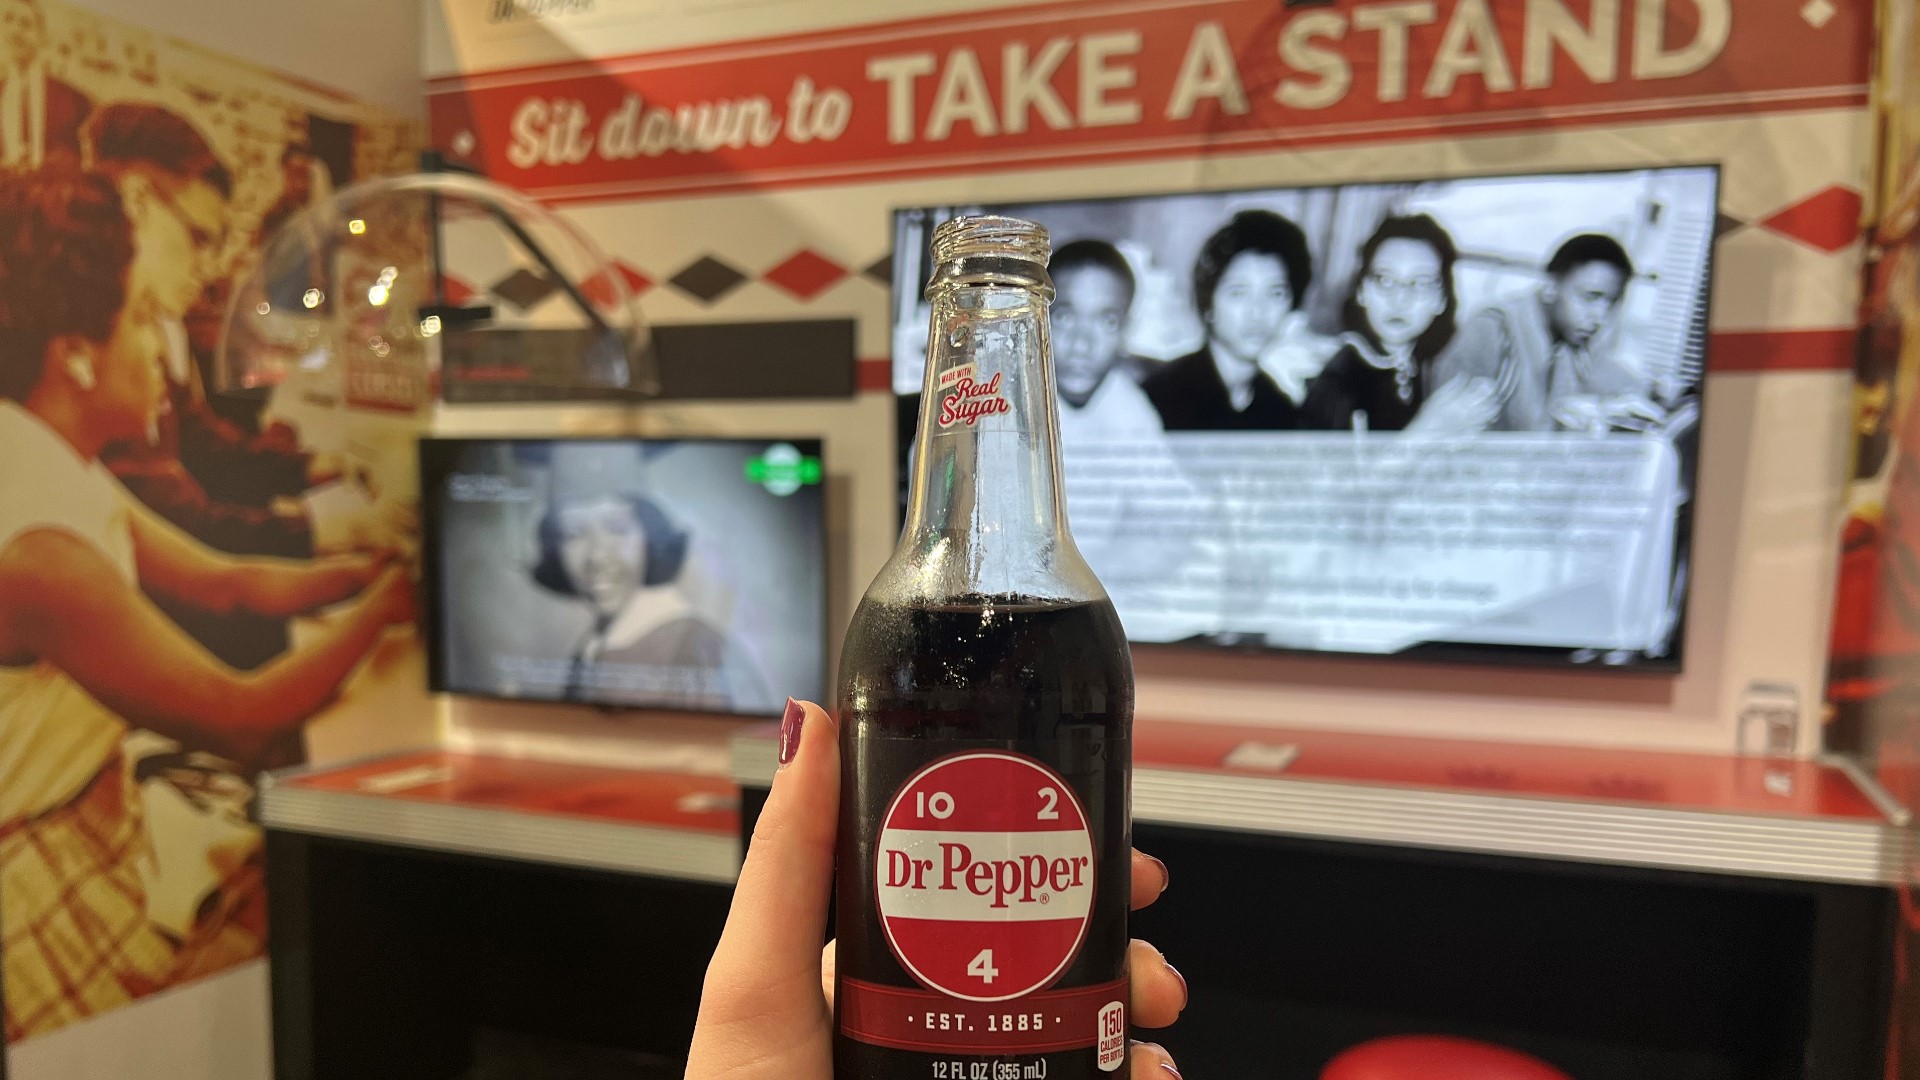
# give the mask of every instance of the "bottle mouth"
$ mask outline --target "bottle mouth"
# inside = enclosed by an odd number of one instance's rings
[[[1003,216],[973,216],[950,219],[935,229],[931,248],[936,266],[925,293],[932,300],[940,291],[962,286],[999,286],[1025,288],[1036,292],[1050,303],[1054,293],[1047,266],[1051,251],[1047,229],[1034,222]]]
[[[965,258],[989,257],[1019,259],[1045,267],[1050,256],[1050,239],[1045,227],[1037,223],[1007,216],[981,215],[954,218],[940,224],[935,230],[932,241],[932,255],[937,264]]]

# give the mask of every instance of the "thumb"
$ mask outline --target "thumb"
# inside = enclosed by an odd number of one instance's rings
[[[732,969],[735,974],[755,973],[758,981],[777,981],[804,975],[809,985],[817,982],[833,878],[840,792],[839,751],[835,718],[816,704],[790,701],[782,724],[781,743],[783,760],[745,856],[725,928],[712,967]]]

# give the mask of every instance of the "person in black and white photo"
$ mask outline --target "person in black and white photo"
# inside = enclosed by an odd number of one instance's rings
[[[1430,364],[1455,336],[1458,303],[1454,273],[1458,255],[1454,240],[1430,214],[1387,217],[1362,246],[1357,280],[1342,308],[1342,348],[1310,384],[1302,408],[1304,429],[1329,430],[1395,431],[1444,425],[1449,430],[1482,428],[1491,418],[1492,394],[1462,379],[1449,394],[1433,395]],[[1467,395],[1470,384],[1477,390],[1470,400]]]
[[[1062,245],[1052,256],[1049,268],[1057,293],[1050,310],[1061,439],[1070,442],[1092,436],[1136,436],[1160,430],[1161,418],[1146,394],[1127,373],[1126,334],[1136,286],[1132,271],[1121,251],[1102,239],[1080,239]]]
[[[595,701],[608,692],[645,685],[661,690],[690,707],[727,710],[736,701],[762,698],[726,628],[711,621],[678,586],[689,555],[690,538],[654,497],[637,490],[638,455],[630,446],[562,445],[556,448],[547,510],[538,523],[538,560],[531,572],[535,582],[552,593],[583,602],[593,610],[593,628],[575,650],[563,694],[565,700]]]
[[[1166,442],[1158,412],[1127,370],[1131,358],[1125,347],[1137,282],[1124,254],[1105,240],[1079,239],[1060,246],[1048,265],[1057,293],[1051,309],[1060,442],[1071,463],[1065,473],[1066,495],[1076,546],[1114,595],[1141,600],[1141,582],[1153,582],[1160,569],[1191,557],[1192,538],[1141,527],[1152,518],[1154,499],[1182,506],[1198,500]],[[1130,482],[1116,484],[1104,461],[1117,451],[1125,462]]]
[[[1284,330],[1287,317],[1298,307],[1312,281],[1312,255],[1300,226],[1272,211],[1246,210],[1237,214],[1203,244],[1193,271],[1194,302],[1206,329],[1206,343],[1199,349],[1149,376],[1143,385],[1168,431],[1223,430],[1289,430],[1298,427],[1298,407],[1260,367],[1261,358]]]
[[[1620,242],[1598,233],[1581,233],[1562,243],[1545,265],[1547,280],[1539,289],[1490,304],[1467,321],[1458,337],[1434,364],[1437,387],[1468,377],[1491,381],[1502,404],[1489,425],[1492,430],[1546,432],[1568,430],[1604,432],[1613,426],[1644,426],[1664,415],[1646,397],[1648,379],[1607,349],[1606,336],[1636,271]]]

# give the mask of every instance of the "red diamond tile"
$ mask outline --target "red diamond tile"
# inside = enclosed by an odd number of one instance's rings
[[[442,292],[447,303],[455,307],[465,306],[477,296],[478,292],[474,287],[451,275],[443,275],[441,279]]]
[[[623,262],[617,262],[616,266],[627,285],[631,295],[637,297],[650,289],[654,283],[651,279]]]
[[[653,281],[624,262],[616,260],[582,283],[582,291],[595,303],[606,306],[614,302],[613,274],[617,272],[625,284],[629,298],[637,298],[653,286]]]
[[[1850,246],[1860,237],[1863,198],[1860,192],[1843,186],[1830,186],[1761,220],[1761,226],[1830,254],[1836,253]]]
[[[610,272],[611,268],[605,267],[580,283],[581,292],[595,304],[603,307],[610,306],[614,301],[613,279]]]
[[[804,301],[810,300],[848,275],[847,271],[837,264],[809,250],[803,249],[764,273],[762,278]]]

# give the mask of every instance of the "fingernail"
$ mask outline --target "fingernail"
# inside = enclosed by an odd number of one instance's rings
[[[1181,1080],[1181,1075],[1178,1069],[1172,1063],[1161,1063],[1160,1067],[1175,1080]]]
[[[796,755],[799,747],[805,715],[803,707],[792,698],[788,698],[781,722],[780,739],[779,764],[783,767],[791,762]]]
[[[1184,1009],[1190,998],[1190,994],[1187,981],[1181,973],[1170,963],[1166,963],[1167,970],[1179,981],[1182,988],[1182,1008]]]
[[[1160,891],[1164,892],[1170,884],[1170,871],[1166,864],[1155,856],[1147,855],[1150,860],[1158,870],[1161,878]]]

